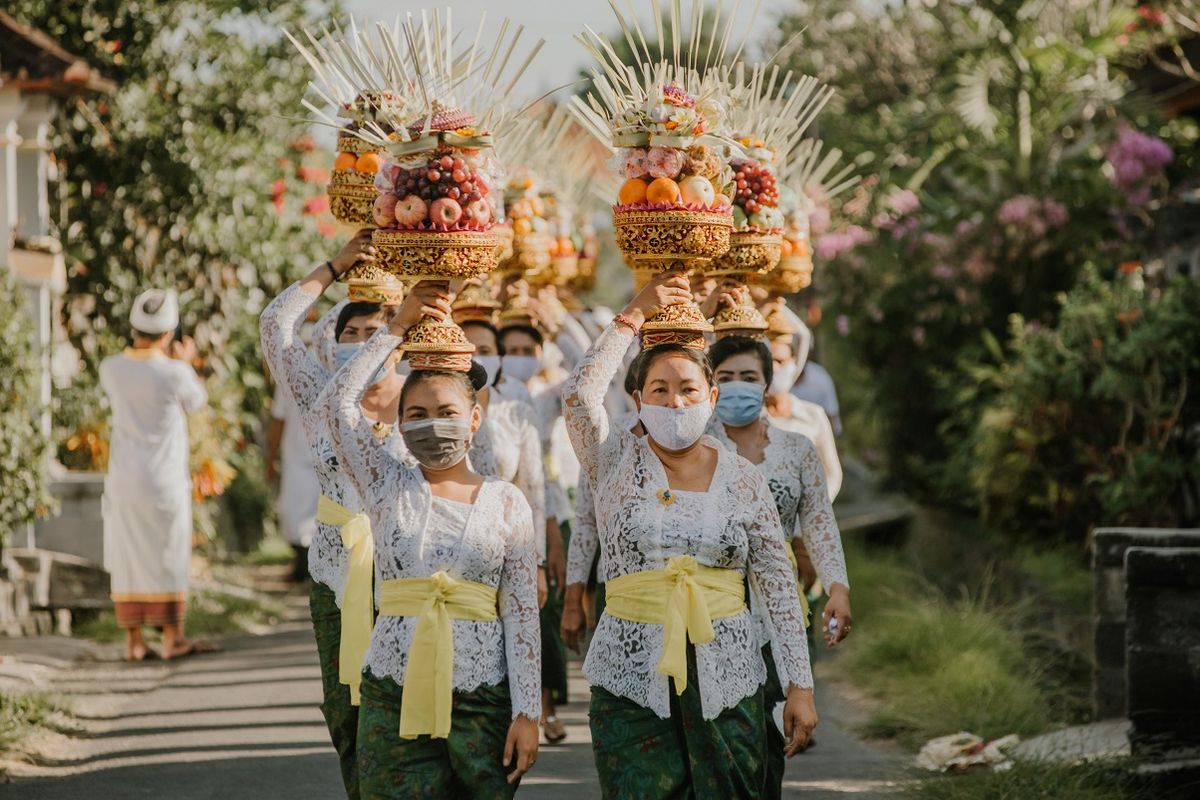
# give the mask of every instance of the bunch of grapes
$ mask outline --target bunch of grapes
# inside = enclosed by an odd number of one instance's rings
[[[763,207],[773,207],[778,203],[779,195],[775,177],[771,171],[754,160],[744,160],[733,164],[735,171],[735,183],[736,189],[734,202],[750,214],[758,213]]]
[[[441,198],[448,198],[454,200],[464,207],[488,195],[489,189],[487,181],[472,171],[462,157],[446,154],[431,159],[425,167],[406,170],[399,175],[395,183],[396,193],[401,196],[416,195],[429,203]]]

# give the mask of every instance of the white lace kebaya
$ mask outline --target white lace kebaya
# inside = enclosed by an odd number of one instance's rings
[[[545,475],[543,453],[534,410],[530,404],[503,396],[492,389],[482,423],[472,440],[469,456],[472,467],[477,473],[513,483],[525,496],[534,519],[535,545],[539,561],[544,561],[546,550],[545,524],[547,516]]]
[[[754,466],[706,435],[700,443],[717,451],[718,463],[707,492],[671,492],[672,503],[662,502],[659,494],[669,488],[664,468],[647,441],[625,428],[611,425],[603,402],[630,343],[631,332],[624,326],[610,325],[592,346],[564,386],[563,394],[568,431],[594,495],[602,582],[630,573],[663,568],[671,557],[689,554],[708,567],[732,569],[749,576],[752,590],[760,595],[778,651],[782,686],[812,687],[804,623],[777,511],[765,480]],[[589,682],[634,701],[664,718],[670,717],[669,679],[656,671],[663,644],[663,626],[618,619],[607,614],[601,617],[583,668]],[[694,646],[703,717],[710,720],[755,692],[766,678],[758,631],[748,610],[732,617],[713,620],[715,640]]]
[[[773,418],[763,417],[767,424],[767,444],[763,452],[763,461],[756,465],[766,479],[780,517],[783,533],[789,541],[796,535],[800,536],[824,586],[829,587],[836,582],[850,588],[840,533],[830,501],[822,462],[812,441],[805,435],[785,430],[775,425]],[[708,433],[735,453],[737,446],[726,434],[725,427],[715,416]]]
[[[454,648],[453,688],[463,693],[508,679],[513,719],[520,713],[537,722],[541,714],[541,652],[533,517],[522,492],[509,483],[488,477],[471,505],[435,499],[420,469],[371,444],[372,434],[363,419],[360,402],[369,379],[402,339],[382,330],[377,332],[337,375],[324,395],[334,446],[363,499],[372,524],[377,582],[402,578],[426,577],[441,569],[453,576],[497,588],[499,619],[490,621],[452,620]],[[417,617],[378,617],[363,668],[377,678],[389,677],[403,685],[408,654]]]
[[[269,304],[260,317],[260,335],[265,359],[275,379],[285,383],[296,403],[313,456],[313,460],[322,494],[355,513],[364,509],[354,485],[344,471],[334,451],[328,430],[327,417],[319,396],[331,381],[331,373],[315,359],[301,339],[299,331],[309,310],[318,297],[305,292],[297,282],[286,289]],[[342,544],[340,528],[319,523],[308,554],[309,571],[313,580],[333,590],[337,604],[341,606],[348,570],[348,556]],[[314,348],[325,356],[320,360],[332,364],[330,344],[337,313],[344,304],[338,304],[318,322],[314,329]],[[404,452],[403,440],[396,427],[381,441],[373,439],[375,447],[397,455]]]
[[[828,495],[831,501],[835,499],[842,485],[843,473],[831,424],[823,409],[815,403],[805,401],[788,394],[785,399],[788,404],[789,415],[780,417],[771,416],[770,421],[777,427],[783,430],[804,435],[814,444],[825,472]]]

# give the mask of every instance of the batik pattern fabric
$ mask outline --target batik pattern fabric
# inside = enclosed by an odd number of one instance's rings
[[[360,797],[356,755],[356,741],[358,726],[359,708],[352,705],[349,687],[339,681],[341,615],[332,588],[314,581],[310,589],[310,609],[318,653],[323,697],[320,707],[338,757],[347,797],[354,800]]]
[[[364,423],[360,401],[371,377],[402,340],[382,329],[336,374],[322,397],[330,419],[330,432],[339,460],[346,466],[370,518],[373,533],[376,587],[391,579],[426,578],[438,571],[494,588],[498,596],[498,619],[487,621],[453,619],[453,689],[462,693],[507,681],[512,695],[512,717],[522,714],[537,722],[541,712],[541,648],[536,590],[537,559],[534,547],[534,522],[525,497],[513,484],[487,477],[471,505],[434,498],[420,468],[411,466],[406,458],[372,445],[373,433]],[[376,621],[365,660],[364,677],[389,678],[403,686],[410,646],[419,618],[381,615]]]
[[[568,677],[567,650],[561,636],[561,625],[563,609],[563,598],[559,596],[559,591],[564,587],[550,587],[547,601],[540,611],[542,650],[542,689],[550,691],[553,704],[565,704],[568,700]],[[564,546],[569,546],[572,533],[570,523],[563,522],[562,527]]]
[[[304,291],[297,282],[284,290],[264,311],[260,319],[260,332],[264,356],[274,376],[285,384],[297,406],[308,441],[322,494],[353,513],[365,511],[356,489],[333,448],[325,405],[320,398],[322,393],[331,383],[332,373],[318,363],[300,337],[300,327],[317,297]],[[340,607],[349,568],[348,554],[342,543],[341,532],[338,527],[318,522],[316,534],[309,550],[309,570],[313,580],[331,588]],[[373,438],[372,448],[385,450],[397,458],[406,452],[397,426],[393,426],[386,437],[381,440]],[[318,321],[314,334],[319,341],[328,340],[329,318],[335,316],[332,311]],[[369,430],[371,424],[364,420],[362,425]]]
[[[391,678],[379,678],[368,674],[362,679],[359,717],[357,765],[363,797],[372,800],[464,800],[468,798],[486,800],[514,797],[520,782],[507,783],[507,774],[513,769],[503,764],[504,745],[511,722],[509,713],[512,703],[507,684],[479,687],[469,692],[454,692],[450,735],[443,739],[423,735],[412,739],[400,739],[399,720],[404,688]]]
[[[664,469],[645,438],[611,424],[604,406],[605,393],[621,365],[632,333],[625,327],[609,325],[564,385],[564,409],[570,436],[594,495],[601,569],[598,578],[606,582],[623,575],[664,568],[671,557],[689,555],[705,566],[736,571],[749,579],[752,590],[759,594],[781,656],[781,672],[796,686],[811,687],[812,680],[802,613],[778,515],[765,480],[753,465],[706,436],[701,444],[716,451],[717,465],[708,490],[694,500],[704,508],[684,508],[670,489]],[[662,719],[671,716],[669,678],[655,669],[663,652],[663,626],[621,619],[605,614],[599,622],[583,668],[590,683],[653,711]],[[759,636],[749,610],[713,622],[715,639],[695,646],[697,681],[704,719],[711,720],[758,692],[766,677]]]
[[[762,688],[710,719],[704,711],[696,675],[696,653],[689,647],[689,681],[682,695],[671,694],[669,718],[664,719],[633,700],[618,696],[601,687],[593,686],[589,715],[595,761],[604,798],[651,800],[704,799],[757,800],[763,796],[765,740]]]

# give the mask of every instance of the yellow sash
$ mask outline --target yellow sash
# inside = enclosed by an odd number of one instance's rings
[[[682,695],[687,685],[686,643],[689,639],[694,644],[712,641],[715,636],[711,620],[734,616],[745,610],[744,577],[739,571],[701,566],[693,556],[676,556],[671,558],[665,568],[628,574],[608,580],[605,589],[605,611],[616,617],[637,622],[663,625],[663,652],[656,668],[658,672],[674,678],[677,693]]]
[[[451,619],[490,621],[498,618],[496,588],[472,581],[453,578],[444,571],[439,571],[428,577],[387,580],[382,583],[380,594],[380,614],[390,616],[419,616],[408,654],[400,714],[399,736],[408,739],[427,734],[435,738],[447,738],[451,727],[451,718],[454,650]]]
[[[791,541],[785,541],[785,551],[788,559],[791,565],[796,582],[805,627],[807,627],[810,613],[810,607],[807,595],[798,574],[798,562]]]
[[[349,555],[349,567],[342,601],[339,658],[339,682],[349,686],[353,705],[359,705],[362,668],[374,624],[372,589],[373,575],[373,540],[369,519],[365,513],[353,513],[338,503],[323,495],[318,499],[317,522],[339,528],[343,545]]]

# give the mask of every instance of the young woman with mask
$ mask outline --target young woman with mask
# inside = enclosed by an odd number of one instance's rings
[[[632,338],[657,308],[692,301],[687,279],[677,272],[655,277],[600,336],[564,386],[565,413],[572,440],[594,493],[607,603],[590,646],[583,671],[592,685],[590,720],[596,762],[604,796],[758,798],[763,793],[766,740],[762,688],[767,676],[757,631],[745,603],[745,580],[761,598],[779,655],[782,683],[788,687],[784,719],[789,757],[806,745],[816,721],[804,621],[776,510],[766,482],[754,466],[704,434],[718,393],[702,351],[667,344],[645,352],[639,359],[635,398],[645,438],[610,423],[603,400]]]
[[[374,536],[379,613],[364,661],[358,749],[362,793],[371,798],[513,797],[521,776],[536,761],[540,702],[540,646],[537,613],[533,516],[522,492],[512,484],[474,472],[466,456],[483,420],[475,389],[484,387],[484,370],[475,364],[472,379],[463,373],[413,370],[406,380],[399,401],[402,435],[416,466],[375,447],[359,402],[374,372],[391,359],[409,327],[425,316],[446,320],[451,312],[445,284],[424,282],[415,286],[387,330],[379,331],[336,377],[325,397],[335,449],[366,503]]]
[[[830,596],[821,619],[828,646],[833,646],[849,634],[852,622],[848,579],[839,530],[832,509],[821,462],[811,441],[806,436],[776,427],[763,412],[765,390],[773,378],[773,363],[766,343],[743,337],[727,337],[712,345],[707,356],[720,392],[709,433],[760,469],[772,494],[789,547],[802,545]],[[767,780],[764,797],[781,797],[784,768],[781,737],[773,721],[768,721]],[[764,644],[764,653],[769,675],[765,693],[767,717],[771,717],[774,705],[784,699],[777,677],[777,653]],[[828,627],[831,619],[837,619],[837,627],[832,633]]]
[[[541,612],[543,652],[543,731],[549,743],[558,743],[566,739],[566,729],[556,715],[555,701],[565,702],[567,693],[567,673],[566,654],[560,632],[563,593],[565,586],[566,558],[562,526],[570,515],[569,500],[562,486],[553,477],[546,480],[546,576],[548,593]],[[532,325],[510,324],[499,330],[499,350],[503,353],[501,373],[519,383],[531,399],[545,464],[557,466],[548,456],[551,450],[553,430],[561,418],[561,380],[548,380],[543,369],[544,341],[541,331]]]
[[[284,290],[264,311],[259,322],[264,356],[275,379],[285,384],[298,407],[320,485],[317,532],[309,550],[310,604],[321,667],[323,696],[321,708],[339,757],[345,786],[349,798],[359,797],[355,751],[357,730],[359,672],[349,654],[363,645],[373,623],[370,566],[351,569],[351,561],[368,554],[370,533],[361,522],[346,525],[365,509],[355,488],[335,456],[324,411],[319,399],[339,361],[346,362],[376,330],[386,327],[387,321],[379,305],[357,303],[340,305],[334,329],[336,345],[328,351],[329,365],[314,359],[298,334],[309,309],[337,278],[359,263],[372,263],[375,255],[369,230],[360,231],[332,260],[318,266],[308,276]],[[403,383],[392,368],[399,355],[390,355],[361,397],[361,410],[376,450],[403,453],[402,439],[395,427],[398,397]]]

